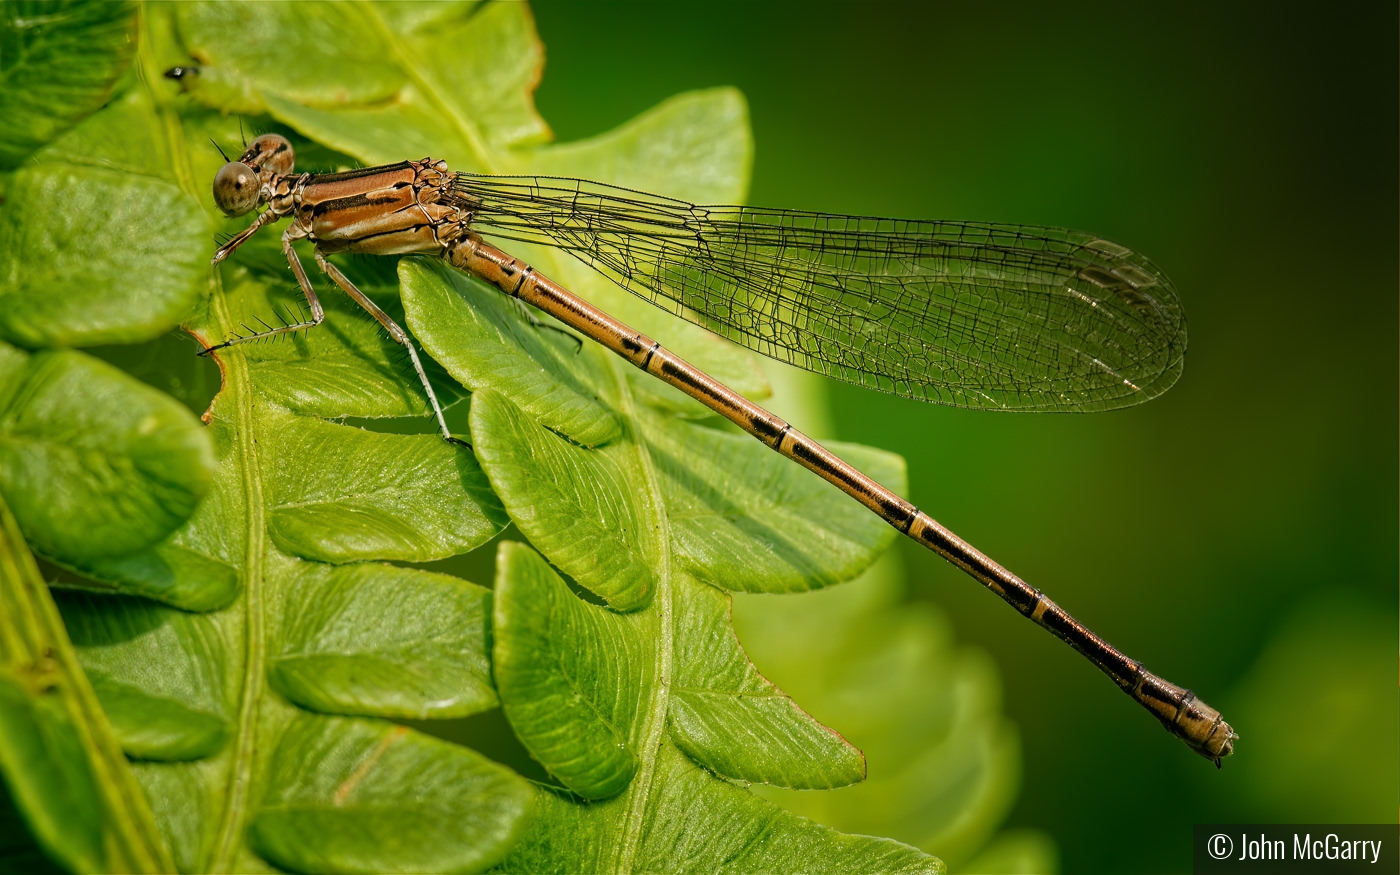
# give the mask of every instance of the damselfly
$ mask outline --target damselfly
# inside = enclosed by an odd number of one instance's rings
[[[702,206],[581,179],[485,176],[455,172],[433,158],[330,174],[294,174],[294,149],[284,137],[268,133],[215,175],[215,203],[231,218],[267,206],[254,222],[216,251],[215,265],[264,227],[290,217],[281,245],[311,311],[302,321],[226,341],[205,351],[320,325],[324,310],[291,244],[303,238],[314,244],[317,265],[406,348],[445,438],[455,442],[411,337],[324,257],[330,253],[434,254],[540,310],[702,403],[763,443],[821,476],[906,535],[942,556],[1090,660],[1191,748],[1217,763],[1232,752],[1236,735],[1217,711],[1118,651],[1032,587],[906,501],[869,478],[788,424],[647,337],[627,327],[484,239],[523,241],[562,248],[630,292],[757,352],[808,370],[885,392],[957,406],[1022,410],[1090,411],[1135,405],[1167,390],[1180,373],[1187,339],[1177,294],[1153,263],[1121,246],[1085,233],[1019,225],[877,219],[735,206]]]

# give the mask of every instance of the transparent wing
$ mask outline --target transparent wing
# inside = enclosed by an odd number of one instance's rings
[[[1150,399],[1171,387],[1181,372],[1186,339],[1184,314],[1171,284],[1148,259],[1093,235],[1051,228],[998,224],[880,219],[734,206],[702,206],[585,180],[544,177],[500,177],[460,174],[455,188],[462,206],[473,211],[472,228],[485,236],[549,245],[566,250],[622,287],[656,305],[773,359],[871,389],[954,406],[1014,410],[1090,411],[1124,407]]]

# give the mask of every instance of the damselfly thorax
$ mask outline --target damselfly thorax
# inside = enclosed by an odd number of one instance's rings
[[[248,174],[238,168],[246,163],[230,163],[216,180],[216,197],[227,215],[240,215],[229,208],[242,205],[231,196],[254,184],[275,220],[289,216],[293,221],[286,233],[291,239],[308,239],[324,254],[347,252],[380,255],[438,252],[467,232],[471,215],[466,203],[453,189],[457,174],[448,171],[445,161],[426,159],[332,174],[278,174],[271,166]],[[228,245],[219,251],[225,255],[232,250]],[[221,182],[226,193],[219,196]],[[259,148],[256,142],[248,151]]]
[[[766,410],[480,237],[547,244],[567,251],[625,289],[755,351],[799,367],[878,390],[940,403],[995,409],[1081,411],[1112,409],[1146,401],[1170,387],[1182,370],[1186,325],[1175,292],[1155,265],[1125,247],[1088,234],[1033,226],[879,219],[733,206],[702,206],[580,179],[481,176],[454,172],[432,158],[339,173],[293,175],[293,146],[279,135],[263,135],[217,173],[213,193],[220,210],[233,217],[267,206],[255,221],[215,252],[217,264],[264,226],[289,217],[282,246],[312,313],[304,321],[225,341],[204,351],[320,325],[325,312],[291,244],[302,238],[314,244],[317,265],[407,349],[444,438],[455,443],[411,337],[324,257],[336,253],[436,255],[535,307],[702,403],[769,447],[819,475],[908,536],[960,568],[1031,620],[1080,652],[1193,750],[1217,763],[1232,752],[1236,734],[1214,708],[1150,672],[1086,628],[1047,597],[930,517]]]

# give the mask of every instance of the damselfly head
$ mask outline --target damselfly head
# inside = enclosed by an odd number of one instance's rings
[[[294,166],[294,150],[288,139],[276,134],[265,134],[256,138],[247,148],[238,161],[230,161],[217,172],[213,185],[213,193],[216,204],[225,215],[231,217],[241,216],[255,209],[261,203],[263,190],[274,187],[278,178],[289,174]]]
[[[249,166],[240,162],[228,162],[216,174],[213,185],[213,194],[216,205],[228,218],[244,215],[257,207],[261,198],[262,186],[257,173]]]

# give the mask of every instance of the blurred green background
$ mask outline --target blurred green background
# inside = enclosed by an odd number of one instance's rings
[[[1242,733],[1237,753],[1220,772],[1179,744],[1078,657],[937,558],[905,544],[912,597],[938,602],[952,615],[959,639],[989,650],[1003,672],[1007,712],[1021,727],[1025,761],[1022,795],[1007,825],[1047,829],[1061,845],[1064,872],[1189,872],[1193,822],[1394,822],[1397,815],[1397,258],[1397,6],[1359,3],[1332,8],[1197,4],[978,4],[801,2],[650,4],[540,0],[533,4],[548,58],[537,102],[561,141],[602,133],[680,90],[734,84],[748,96],[757,146],[751,202],[832,212],[1039,223],[1090,230],[1148,253],[1178,284],[1192,332],[1185,377],[1167,396],[1136,409],[1092,416],[1004,415],[950,410],[833,385],[838,436],[895,450],[908,458],[914,500],[1162,676],[1195,689]]]

